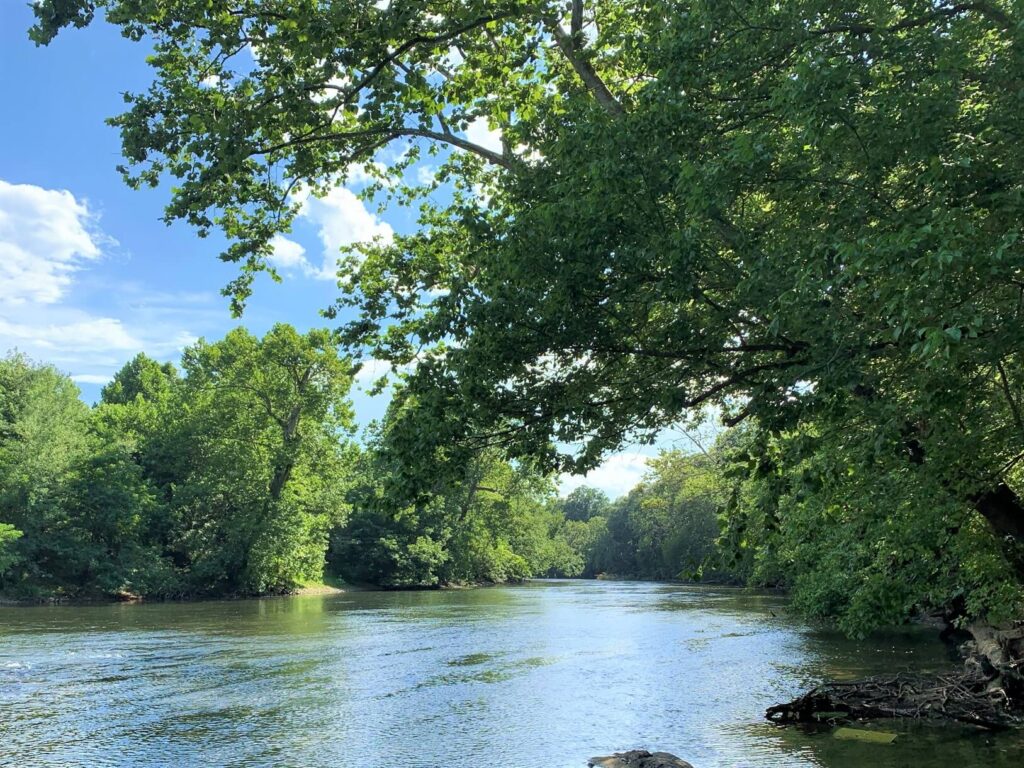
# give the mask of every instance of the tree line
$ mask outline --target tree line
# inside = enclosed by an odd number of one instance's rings
[[[302,210],[302,193],[321,194],[359,170],[379,181],[364,193],[420,207],[418,227],[391,240],[364,244],[343,263],[337,313],[346,353],[416,367],[399,392],[377,450],[388,497],[403,498],[417,510],[449,486],[483,499],[463,472],[490,449],[541,472],[587,471],[609,453],[712,405],[735,430],[721,451],[725,496],[724,566],[758,583],[789,586],[804,609],[858,632],[932,608],[957,619],[1023,616],[1024,549],[1024,155],[1019,150],[1024,74],[1024,23],[1016,0],[969,2],[622,0],[489,0],[358,2],[347,0],[153,0],[43,0],[34,5],[33,40],[46,45],[65,29],[109,22],[151,51],[152,86],[125,96],[126,111],[117,117],[129,186],[168,185],[167,218],[187,221],[203,236],[217,227],[229,242],[221,257],[240,266],[227,291],[237,313]],[[645,546],[659,507],[640,501],[637,514],[605,518],[612,539]],[[474,142],[469,127],[486,126],[501,137],[501,150]]]
[[[497,450],[483,451],[456,467],[444,455],[435,456],[436,485],[418,498],[403,492],[402,471],[386,447],[388,423],[395,420],[395,406],[364,443],[355,439],[349,391],[353,367],[339,355],[328,331],[302,333],[278,324],[261,339],[240,328],[216,342],[200,341],[183,352],[180,369],[140,353],[113,376],[92,408],[84,403],[74,382],[55,368],[13,352],[0,361],[0,591],[21,598],[113,596],[183,597],[280,593],[323,578],[326,572],[356,582],[394,588],[511,581],[537,576],[618,576],[662,579],[702,577],[714,558],[724,488],[713,457],[670,452],[653,461],[646,481],[614,504],[602,492],[584,486],[560,500],[554,478],[526,462],[510,462]]]
[[[199,342],[184,351],[180,370],[140,354],[118,371],[92,409],[80,400],[77,387],[57,370],[14,353],[0,362],[0,519],[10,526],[0,581],[6,592],[27,596],[113,594],[166,596],[273,592],[322,574],[323,542],[342,513],[347,445],[338,438],[351,428],[347,370],[326,332],[314,331],[304,335],[280,324],[260,339],[239,328],[216,343]]]
[[[428,586],[455,582],[504,581],[560,568],[557,558],[566,556],[548,535],[554,486],[549,480],[488,456],[467,469],[472,488],[452,485],[422,505],[403,508],[384,494],[372,448],[363,448],[352,438],[351,365],[340,357],[328,331],[299,332],[279,324],[260,339],[240,328],[215,343],[201,341],[184,351],[180,369],[139,354],[114,376],[93,408],[83,403],[73,382],[50,365],[36,363],[15,352],[0,362],[0,590],[16,597],[148,596],[173,597],[278,593],[322,579],[328,557],[338,574],[387,586]]]
[[[0,360],[0,592],[22,598],[138,596],[164,598],[285,593],[328,576],[390,588],[417,588],[546,577],[614,577],[722,582],[788,589],[802,613],[834,621],[854,635],[928,611],[995,620],[1019,615],[1023,590],[1016,574],[1021,551],[992,535],[984,519],[916,464],[853,425],[841,435],[808,426],[781,433],[753,423],[723,430],[706,452],[665,451],[651,461],[641,482],[618,500],[586,485],[559,499],[555,478],[533,462],[509,459],[495,447],[470,453],[426,439],[410,446],[405,419],[421,423],[400,383],[382,424],[356,440],[349,392],[355,367],[340,356],[332,334],[321,329],[302,334],[280,323],[260,339],[240,327],[217,342],[200,341],[184,351],[179,368],[139,354],[117,372],[92,408],[81,401],[76,384],[55,368],[13,353]],[[429,485],[418,473],[431,466]]]
[[[356,582],[395,588],[422,588],[464,583],[513,581],[535,576],[617,575],[666,579],[699,574],[713,550],[722,495],[708,459],[672,453],[653,461],[649,482],[613,506],[601,492],[584,487],[559,500],[554,478],[526,462],[510,462],[497,450],[482,451],[457,467],[442,454],[435,457],[436,482],[426,494],[406,494],[386,442],[395,407],[363,443],[355,439],[349,391],[353,370],[325,330],[300,333],[280,323],[260,339],[240,327],[218,342],[201,341],[185,350],[179,368],[139,353],[113,376],[94,406],[85,405],[73,380],[53,367],[13,353],[0,360],[0,591],[9,596],[27,598],[119,596],[182,597],[282,593],[324,578],[325,572]]]

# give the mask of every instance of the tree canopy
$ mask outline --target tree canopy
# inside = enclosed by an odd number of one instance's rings
[[[124,365],[91,408],[83,403],[73,382],[54,368],[13,353],[0,360],[0,595],[32,599],[105,596],[168,597],[274,594],[322,580],[329,562],[330,574],[384,587],[435,587],[447,584],[511,581],[544,574],[577,575],[583,568],[582,554],[565,538],[551,478],[524,463],[513,464],[491,450],[465,465],[448,465],[442,452],[432,456],[437,482],[426,492],[411,497],[392,474],[393,458],[376,439],[363,446],[355,440],[349,391],[352,365],[339,355],[331,332],[316,329],[303,334],[280,323],[260,338],[239,327],[217,341],[201,340],[184,350],[180,370],[141,353]]]
[[[289,231],[304,192],[321,194],[360,167],[400,200],[421,202],[419,230],[349,254],[336,311],[357,310],[341,330],[351,352],[418,366],[399,395],[415,405],[395,449],[412,465],[426,443],[480,448],[500,443],[515,456],[540,457],[549,468],[585,470],[628,439],[645,438],[700,407],[716,405],[730,425],[749,421],[774,445],[812,446],[910,478],[922,492],[910,517],[934,535],[979,524],[1020,578],[1024,512],[1018,493],[1024,445],[1024,324],[1021,320],[1024,290],[1024,159],[1019,151],[1024,90],[1024,13],[1018,0],[968,2],[616,0],[612,2],[271,0],[42,0],[32,34],[41,44],[101,13],[130,37],[153,45],[154,84],[113,121],[121,130],[129,184],[173,183],[166,217],[189,220],[203,235],[217,226],[232,241],[224,256],[242,267],[228,291],[239,311],[278,234]],[[464,130],[476,119],[502,135],[501,152],[470,142]],[[919,514],[927,496],[965,516],[966,526]],[[436,175],[421,186],[406,171],[428,153],[439,153]],[[397,143],[407,151],[389,164],[376,163],[379,150]],[[845,510],[852,531],[864,516]]]
[[[298,334],[291,326],[276,325],[261,340],[238,328],[219,342],[200,341],[185,351],[182,375],[140,353],[117,373],[94,408],[84,405],[74,384],[55,369],[15,355],[0,360],[0,386],[4,410],[0,452],[0,588],[24,596],[107,594],[163,595],[248,594],[281,591],[322,576],[329,529],[345,521],[345,454],[351,423],[348,364],[340,359],[327,331]]]

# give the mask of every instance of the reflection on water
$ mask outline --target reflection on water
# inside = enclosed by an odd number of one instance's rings
[[[338,766],[430,768],[581,768],[589,755],[639,746],[673,751],[702,768],[733,766],[792,766],[912,768],[953,763],[959,768],[1024,766],[1024,737],[973,733],[955,728],[903,728],[895,746],[834,740],[830,732],[775,728],[762,720],[763,709],[826,677],[841,678],[897,669],[934,669],[950,664],[945,649],[924,631],[905,631],[861,643],[809,629],[786,615],[781,598],[731,590],[617,582],[536,582],[525,586],[449,592],[359,593],[250,601],[74,607],[0,608],[0,766]]]

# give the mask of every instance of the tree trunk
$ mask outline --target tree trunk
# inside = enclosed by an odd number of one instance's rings
[[[1001,482],[994,488],[984,493],[975,496],[971,500],[977,511],[989,522],[996,533],[1001,536],[1009,536],[1020,542],[1024,542],[1024,507],[1019,496],[1008,486]]]

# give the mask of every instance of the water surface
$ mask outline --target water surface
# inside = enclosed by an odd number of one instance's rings
[[[1024,766],[1024,737],[987,735],[952,727],[903,728],[895,746],[836,741],[827,729],[815,732],[778,728],[762,720],[765,707],[793,697],[818,680],[904,669],[938,669],[951,665],[946,649],[927,630],[910,630],[858,643],[812,629],[787,615],[783,599],[735,590],[628,582],[536,582],[521,586],[458,591],[393,593],[371,592],[247,601],[94,606],[0,607],[0,766],[283,766],[387,768],[582,768],[589,755],[636,747],[669,750],[704,768],[790,766],[913,768],[943,764],[964,768]]]

